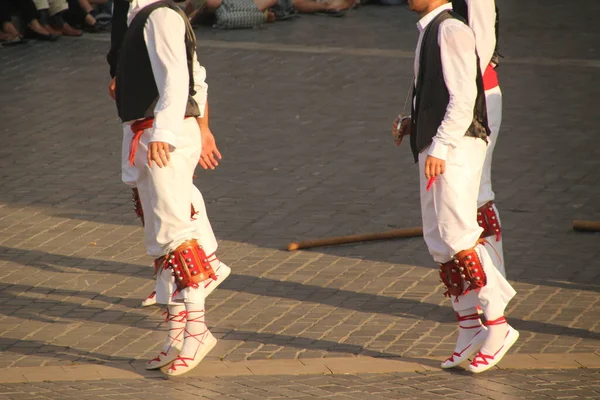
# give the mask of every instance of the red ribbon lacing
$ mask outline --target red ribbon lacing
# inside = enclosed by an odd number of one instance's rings
[[[479,351],[477,355],[473,359],[472,364],[475,368],[480,364],[489,365],[488,360],[493,360],[498,353],[503,349],[504,345],[502,345],[497,352],[492,355],[487,355]],[[507,322],[504,316],[495,320],[491,320],[486,322],[486,326],[495,325],[499,325],[507,323]],[[505,339],[508,335],[510,331],[507,331]]]
[[[194,338],[199,344],[195,352],[193,357],[183,357],[179,356],[174,360],[169,369],[175,371],[177,367],[189,367],[187,361],[194,361],[195,358],[202,344],[204,344],[204,340],[209,332],[208,328],[197,334],[192,334],[185,328],[185,339]],[[200,310],[198,311],[188,311],[187,313],[188,317],[187,322],[193,322],[200,323],[204,324],[204,310]],[[188,315],[192,313],[202,313],[194,318],[190,318]],[[202,337],[199,339],[198,337]]]
[[[467,321],[480,321],[480,317],[478,313],[474,313],[469,315],[463,316],[456,314],[459,323],[459,327],[463,329],[473,329],[481,327],[481,324],[477,325],[469,326],[461,326],[460,322]]]
[[[476,320],[480,320],[479,313],[467,315],[465,316],[461,316],[457,313],[456,315],[459,322],[459,327],[463,329],[472,329],[481,328],[482,325],[480,324],[466,327],[461,325],[460,322],[465,321]],[[454,352],[446,361],[454,362],[454,357],[461,357],[464,352],[472,345],[468,344],[461,352]],[[473,338],[481,333],[481,331],[474,334]]]

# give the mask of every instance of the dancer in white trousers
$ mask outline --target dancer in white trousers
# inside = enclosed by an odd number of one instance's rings
[[[479,239],[483,230],[474,218],[477,211],[477,199],[489,133],[481,73],[477,60],[474,34],[446,0],[409,0],[409,7],[421,16],[418,25],[420,33],[415,56],[412,116],[394,121],[393,130],[398,146],[404,136],[409,136],[414,157],[419,165],[421,206],[424,238],[432,257],[440,266],[440,276],[447,289],[446,293],[459,319],[459,330],[455,353],[441,365],[445,368],[453,367],[475,355],[468,369],[475,373],[485,371],[498,363],[518,338],[518,332],[508,325],[504,316],[505,308],[516,292],[498,270],[499,256],[485,239]],[[482,326],[477,311],[479,305],[487,318],[487,327]]]
[[[477,52],[480,60],[480,65],[485,93],[487,109],[488,124],[490,131],[479,191],[477,219],[478,223],[484,230],[481,236],[487,238],[488,242],[498,254],[501,261],[497,266],[501,274],[506,277],[503,249],[502,230],[499,214],[495,201],[495,194],[492,188],[491,172],[493,153],[498,140],[502,118],[502,93],[500,88],[496,69],[498,64],[499,55],[498,50],[498,15],[495,0],[452,0],[453,9],[465,19],[474,32]]]
[[[194,368],[218,342],[205,325],[205,303],[206,294],[216,286],[218,272],[227,268],[216,257],[217,243],[208,220],[202,196],[193,183],[194,170],[199,162],[204,168],[214,168],[220,156],[208,124],[207,86],[205,82],[205,70],[198,63],[195,51],[196,45],[194,33],[183,12],[169,2],[153,0],[132,0],[128,16],[128,27],[123,40],[118,62],[115,86],[117,108],[124,125],[122,169],[123,181],[136,189],[139,196],[138,214],[143,215],[145,242],[149,255],[155,257],[156,285],[156,301],[168,307],[167,317],[169,332],[161,352],[146,365],[147,369],[156,369],[166,366],[167,375],[180,375]]]

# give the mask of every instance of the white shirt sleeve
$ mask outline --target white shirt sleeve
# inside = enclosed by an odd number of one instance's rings
[[[165,142],[174,147],[177,147],[177,135],[182,129],[189,93],[189,75],[186,52],[185,39],[185,24],[182,18],[176,11],[166,8],[159,8],[150,14],[144,30],[144,38],[146,43],[155,81],[159,94],[159,98],[154,110],[154,124],[150,142],[156,141]]]
[[[493,56],[496,45],[496,34],[495,30],[496,14],[495,0],[465,0],[468,6],[469,20],[469,24],[475,35],[477,52],[480,58],[480,62],[482,74],[490,63]]]
[[[451,19],[443,22],[440,26],[438,40],[440,48],[443,76],[449,93],[449,101],[444,118],[441,123],[430,147],[429,155],[446,161],[448,147],[456,147],[460,139],[464,137],[473,120],[474,110],[477,94],[476,78],[477,68],[474,34],[468,26],[457,20]]]
[[[205,68],[200,65],[197,59],[196,53],[194,51],[193,66],[194,88],[197,93],[193,96],[200,110],[200,117],[204,116],[205,107],[207,102],[208,90],[208,86],[206,82],[206,72]]]

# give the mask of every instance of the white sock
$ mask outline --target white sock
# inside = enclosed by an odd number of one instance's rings
[[[194,303],[185,303],[185,307],[187,314],[187,321],[185,326],[183,347],[179,355],[180,357],[194,359],[199,348],[203,343],[206,336],[209,332],[205,322],[204,316],[205,316],[204,304]]]
[[[186,311],[185,307],[182,303],[181,305],[169,305],[167,311],[167,320],[168,334],[162,350],[165,354],[174,346],[181,347],[183,340],[183,336],[186,324]]]
[[[496,319],[487,322],[488,335],[479,352],[489,356],[494,356],[502,348],[503,344],[508,332],[509,326],[504,317]]]
[[[479,331],[482,326],[480,318],[476,308],[472,308],[458,312],[459,326],[458,335],[455,352],[459,353],[463,351],[468,344]]]

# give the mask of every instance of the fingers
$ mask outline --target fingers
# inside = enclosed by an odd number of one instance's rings
[[[206,163],[202,157],[199,161],[199,163],[203,169],[207,170],[208,168],[209,170],[209,167]]]
[[[213,170],[219,165],[218,160],[222,160],[222,156],[215,144],[214,145],[214,141],[212,144],[207,144],[201,155],[199,163],[204,169],[209,169]]]
[[[428,179],[436,177],[445,173],[445,161],[431,156],[428,156],[425,163],[424,172],[426,178]]]
[[[115,100],[115,99],[116,81],[114,77],[109,84],[109,94],[112,99]]]
[[[170,159],[169,144],[162,142],[150,142],[148,150],[148,164],[151,168],[153,162],[155,162],[160,169],[167,166]]]
[[[222,158],[222,156],[218,149],[215,146],[214,152],[218,159],[221,160]]]
[[[162,161],[165,168],[170,160],[170,156],[169,145],[166,143],[160,143],[160,146],[159,155]]]
[[[217,161],[213,152],[210,152],[208,155],[209,158],[212,164],[213,168],[214,169],[217,165],[218,167],[218,161]]]
[[[219,165],[213,153],[213,151],[210,151],[203,154],[202,155],[200,161],[200,165],[205,169],[209,169],[213,170]]]
[[[393,121],[392,128],[392,135],[395,136],[397,135],[400,127],[399,128],[400,121],[400,117],[395,117],[397,118]]]
[[[398,146],[402,143],[403,137],[402,133],[401,133],[397,135],[395,140],[395,144]]]

